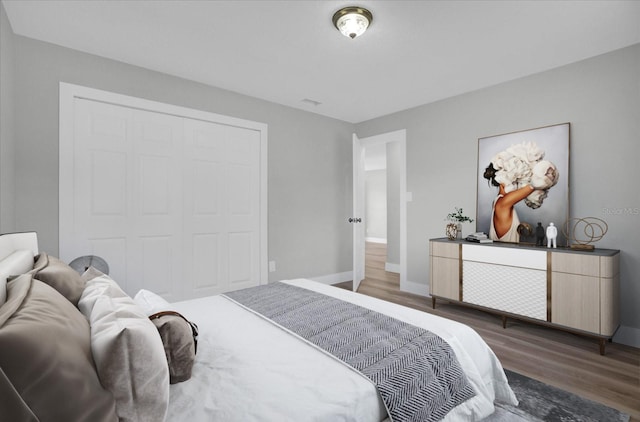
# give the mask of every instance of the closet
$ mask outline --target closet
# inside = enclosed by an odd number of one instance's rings
[[[110,274],[131,296],[142,288],[151,290],[171,301],[209,295],[266,283],[266,125],[257,123],[67,84],[61,84],[60,149],[60,257],[68,262],[78,256],[93,254],[104,258],[110,266]]]

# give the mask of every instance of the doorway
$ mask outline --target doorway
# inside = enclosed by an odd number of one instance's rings
[[[363,216],[361,225],[354,225],[354,276],[353,289],[357,291],[360,281],[365,278],[374,283],[394,284],[402,290],[406,280],[406,130],[401,130],[365,138],[359,139],[354,134],[354,215]]]

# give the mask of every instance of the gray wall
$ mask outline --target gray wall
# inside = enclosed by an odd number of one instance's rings
[[[387,172],[385,168],[381,170],[373,170],[365,171],[365,237],[370,238],[387,239]]]
[[[574,217],[592,216],[605,219],[610,229],[596,247],[621,249],[621,324],[635,329],[635,343],[640,344],[640,192],[637,185],[640,175],[640,44],[584,61],[358,124],[355,129],[359,137],[365,137],[400,129],[407,129],[407,191],[413,192],[413,201],[407,204],[408,232],[408,281],[428,284],[428,238],[444,236],[444,218],[456,205],[473,215],[476,205],[477,138],[565,122],[571,122],[570,157],[570,214]],[[474,229],[467,223],[463,229],[465,233]]]
[[[400,158],[400,147],[399,142],[390,142],[386,144],[387,166],[387,254],[386,263],[400,265]]]
[[[3,6],[0,6],[0,233],[11,232],[15,230],[14,217],[14,171],[15,141],[13,121],[13,102],[14,92],[13,88],[14,78],[13,71],[14,61],[13,34]]]
[[[61,81],[260,122],[268,123],[269,260],[276,260],[277,271],[269,275],[271,280],[299,277],[311,277],[349,271],[351,267],[351,225],[346,221],[351,212],[351,139],[354,125],[343,122],[125,64],[23,37],[14,34],[13,76],[15,116],[15,153],[16,169],[15,222],[17,230],[37,230],[41,248],[55,255],[58,250],[58,92]]]

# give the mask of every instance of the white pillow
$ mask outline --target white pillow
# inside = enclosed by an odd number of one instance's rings
[[[33,269],[34,261],[34,255],[32,250],[23,249],[15,251],[0,261],[0,305],[1,307],[6,301],[7,290],[6,292],[7,277],[20,275],[28,272]]]
[[[158,312],[163,311],[172,310],[170,303],[166,300],[160,296],[156,294],[151,291],[144,289],[140,289],[133,299],[139,307],[143,310],[147,316],[149,316]]]
[[[82,279],[86,281],[85,287],[78,303],[78,308],[89,321],[96,299],[105,295],[114,298],[129,297],[112,278],[91,267],[82,275]]]
[[[91,337],[91,348],[98,375],[103,386],[113,394],[116,402],[116,413],[121,421],[155,422],[164,420],[168,409],[169,397],[169,372],[163,344],[157,329],[154,325],[130,297],[110,297],[108,288],[106,293],[97,297],[93,303],[90,315]]]

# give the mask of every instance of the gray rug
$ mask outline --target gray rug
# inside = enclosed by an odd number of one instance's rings
[[[524,421],[567,422],[629,422],[629,416],[617,410],[557,388],[532,379],[511,371],[505,370],[509,382],[519,401],[518,407],[498,404],[495,413],[484,421],[489,422],[520,422]]]

